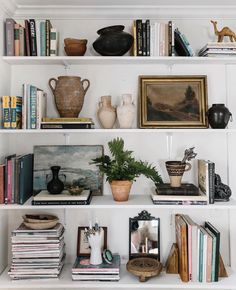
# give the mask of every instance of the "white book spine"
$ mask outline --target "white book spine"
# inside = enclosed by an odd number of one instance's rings
[[[37,106],[36,113],[37,111],[36,124],[36,129],[40,129],[41,127],[42,118],[46,116],[46,94],[41,90],[37,90]]]
[[[54,56],[58,55],[58,34],[57,29],[53,28],[51,28],[50,35],[50,56]]]

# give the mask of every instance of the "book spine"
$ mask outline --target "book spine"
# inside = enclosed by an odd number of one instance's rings
[[[10,103],[10,96],[3,96],[2,99],[3,115],[3,128],[5,129],[9,129],[11,125],[11,120]]]
[[[37,112],[36,107],[37,109],[37,88],[35,86],[31,86],[30,93],[30,129],[36,129],[36,124]]]
[[[22,129],[27,129],[27,84],[23,84],[22,87]]]
[[[9,56],[13,56],[15,55],[14,48],[14,29],[15,21],[11,18],[7,18],[5,24],[5,33],[6,51],[6,55]]]
[[[172,23],[171,30],[172,28],[171,37],[171,56],[175,56],[176,52],[175,51],[175,32],[174,34],[175,26],[173,22]]]
[[[22,98],[21,96],[17,96],[16,99],[16,129],[21,129],[22,127]]]
[[[30,37],[30,33],[29,24],[28,20],[25,20],[25,45],[26,49],[25,50],[26,56],[31,56],[31,52]]]
[[[28,129],[32,128],[31,127],[31,97],[30,99],[31,93],[31,86],[32,85],[28,84],[26,86],[27,91],[26,94],[26,104],[27,102],[26,107],[27,111],[26,112],[27,122],[26,120],[27,128]]]
[[[19,158],[16,158],[15,167],[15,188],[14,203],[19,204],[19,186],[20,184],[19,179],[20,169],[20,165]]]
[[[5,182],[4,177],[5,167],[4,165],[0,165],[0,204],[3,204],[4,202],[4,180]]]
[[[42,56],[46,56],[46,23],[47,22],[43,21],[41,22],[40,23],[40,55]]]
[[[16,121],[16,111],[17,101],[17,97],[15,96],[11,96],[10,99],[11,106],[10,104],[11,109],[10,107],[11,113],[11,123],[10,121],[11,126],[10,124],[11,129],[16,129],[17,126]]]
[[[37,56],[37,44],[36,27],[35,21],[34,19],[30,19],[29,21],[30,33],[30,40],[31,56]]]
[[[87,201],[34,201],[33,199],[32,204],[33,205],[86,205],[90,203],[90,202],[86,200]]]
[[[58,34],[57,29],[53,28],[51,28],[50,33],[50,56],[57,56],[58,54]]]
[[[150,20],[148,20],[150,19],[146,20],[146,42],[147,42],[146,46],[147,54],[145,55],[149,56],[151,55],[150,44]]]
[[[198,277],[198,282],[202,282],[203,274],[202,270],[203,272],[203,234],[200,229],[199,242],[199,262]]]
[[[8,161],[7,159],[7,204],[10,204],[11,202],[12,186],[11,180],[12,168],[12,162],[10,158]]]
[[[143,51],[142,36],[142,21],[143,20],[140,19],[136,20],[137,38],[136,36],[137,40],[137,56],[141,56],[143,55]]]
[[[160,33],[159,46],[159,55],[161,56],[165,56],[165,25],[164,23],[160,23],[160,31],[159,29]]]
[[[133,56],[137,56],[137,33],[136,20],[134,20],[133,23],[133,35],[134,39],[133,46]]]
[[[146,22],[142,22],[142,55],[145,56],[147,55],[147,42],[146,27]]]
[[[37,106],[36,111],[37,115],[36,122],[36,128],[38,129],[42,128],[41,127],[42,118],[46,115],[46,95],[43,91],[39,90],[37,90]]]
[[[11,160],[11,204],[14,204],[15,198],[15,165],[16,157],[12,157]]]
[[[168,24],[168,56],[172,56],[172,21],[169,21]]]
[[[210,235],[208,233],[207,238],[207,243],[206,260],[206,282],[211,282],[212,263],[212,239]]]
[[[21,26],[20,25],[19,31],[20,47],[20,56],[24,56],[25,54],[25,28]]]
[[[46,56],[50,56],[50,35],[51,25],[50,20],[46,20]]]
[[[91,129],[93,128],[93,124],[80,124],[64,123],[63,124],[57,123],[53,123],[49,124],[41,124],[41,129]]]
[[[208,171],[209,183],[209,203],[212,204],[214,203],[215,187],[215,164],[213,162],[209,162],[208,165],[208,169],[209,173]]]
[[[16,56],[20,56],[20,30],[19,32],[20,28],[20,25],[16,23],[14,26],[14,55]]]

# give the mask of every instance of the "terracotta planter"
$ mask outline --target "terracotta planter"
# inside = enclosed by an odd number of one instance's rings
[[[127,201],[129,197],[130,190],[132,185],[132,181],[115,180],[110,183],[110,184],[112,191],[112,193],[114,200],[120,202]]]

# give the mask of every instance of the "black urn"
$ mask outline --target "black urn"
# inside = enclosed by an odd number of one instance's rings
[[[208,120],[211,127],[214,128],[224,129],[227,125],[232,115],[230,111],[228,109],[224,104],[213,104],[211,108],[207,111]]]
[[[64,187],[64,183],[59,179],[59,172],[61,167],[59,166],[53,166],[51,167],[52,173],[52,179],[48,182],[47,187],[48,192],[51,194],[59,194],[63,191]]]
[[[132,47],[133,43],[133,37],[132,35],[128,33],[123,31],[125,27],[122,25],[114,25],[116,26],[111,26],[103,28],[97,31],[97,32],[100,36],[94,41],[93,46],[96,52],[103,56],[121,56],[128,52],[131,47]]]

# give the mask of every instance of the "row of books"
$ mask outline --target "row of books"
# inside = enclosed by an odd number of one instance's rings
[[[63,117],[65,118],[56,118],[44,117],[46,118],[42,118],[41,125],[41,129],[92,129],[94,128],[94,124],[93,119],[88,117],[69,118]]]
[[[42,118],[46,116],[46,94],[40,89],[33,85],[27,84],[23,84],[23,96],[1,96],[1,112],[2,110],[1,127],[4,129],[41,129],[41,122]]]
[[[58,33],[56,29],[52,27],[50,20],[40,21],[39,22],[34,19],[25,20],[17,23],[13,18],[7,18],[5,22],[5,30],[6,56],[54,56],[58,55]]]
[[[209,160],[199,159],[198,162],[198,184],[197,186],[193,184],[189,183],[184,183],[178,188],[171,187],[170,184],[166,183],[157,185],[156,189],[156,193],[152,194],[151,198],[154,204],[162,205],[163,204],[176,205],[180,204],[181,205],[185,204],[194,205],[202,205],[213,204],[215,201],[214,194],[215,196],[215,163]]]
[[[30,279],[35,279],[58,278],[64,265],[65,250],[64,233],[64,229],[63,225],[59,223],[51,229],[37,230],[29,229],[22,223],[17,229],[13,231],[11,236],[12,248],[12,261],[10,269],[8,273],[11,279],[15,280]]]
[[[236,43],[234,42],[209,42],[201,49],[200,50],[198,54],[199,56],[214,57],[222,57],[235,56],[236,54]]]
[[[193,56],[194,52],[185,35],[180,32],[178,28],[174,29],[174,24],[171,20],[167,23],[159,23],[157,22],[151,23],[149,19],[146,20],[138,19],[133,21],[133,32],[134,38],[133,55],[136,56]]]
[[[77,281],[95,281],[93,280],[100,281],[118,281],[120,278],[120,255],[118,254],[114,254],[113,257],[112,261],[110,264],[103,262],[102,264],[98,265],[92,265],[89,263],[89,259],[88,257],[80,256],[77,257],[74,264],[72,268],[72,280]]]
[[[197,282],[214,282],[218,281],[219,266],[220,256],[220,232],[209,222],[205,222],[203,227],[197,224],[187,215],[181,214],[176,214],[175,217],[176,243],[177,241],[179,256],[179,273],[182,281],[186,282],[190,281]]]
[[[24,204],[27,199],[32,195],[33,187],[33,154],[18,155],[14,154],[5,157],[5,163],[0,165],[0,204]]]

